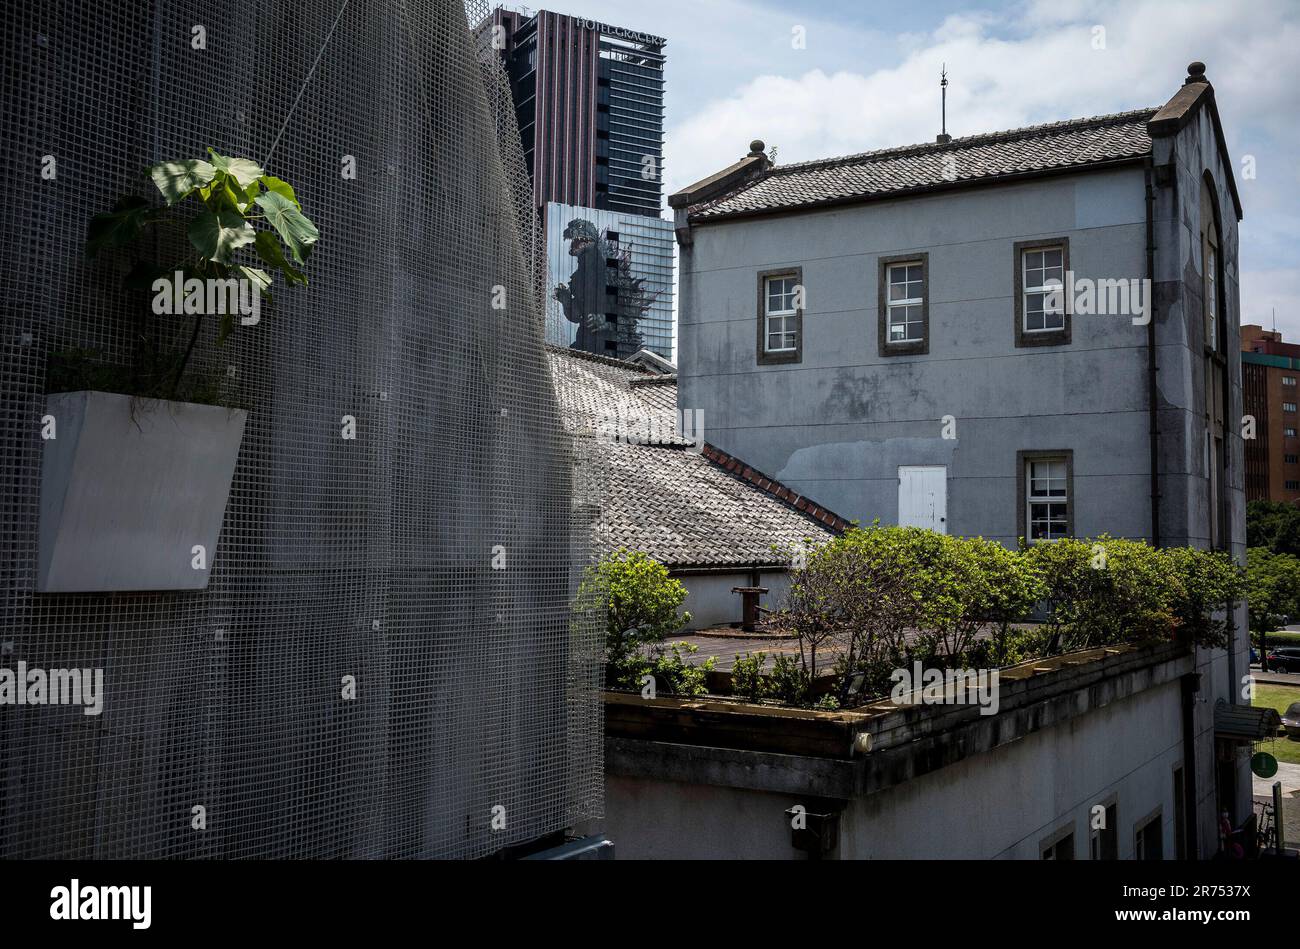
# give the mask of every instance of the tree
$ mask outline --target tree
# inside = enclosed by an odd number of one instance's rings
[[[1249,548],[1259,547],[1268,548],[1271,552],[1300,556],[1300,507],[1285,502],[1253,501],[1247,504],[1247,544]]]
[[[621,688],[640,688],[643,678],[662,657],[664,640],[690,621],[690,613],[677,613],[688,592],[680,582],[670,577],[665,566],[642,552],[621,549],[588,569],[578,592],[579,602],[599,602],[605,606],[608,678],[612,685]]]
[[[1274,553],[1263,547],[1250,547],[1247,552],[1247,567],[1246,594],[1248,605],[1250,631],[1256,635],[1271,632],[1284,624],[1284,618],[1300,615],[1300,558],[1288,554]]]

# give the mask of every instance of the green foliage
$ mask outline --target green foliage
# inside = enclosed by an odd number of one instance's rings
[[[165,161],[146,170],[166,204],[161,209],[138,195],[123,196],[110,211],[93,216],[88,226],[86,252],[91,259],[106,251],[126,249],[166,227],[181,229],[194,253],[182,259],[160,264],[153,256],[159,240],[149,241],[144,257],[134,256],[123,285],[129,290],[150,289],[156,279],[180,272],[183,279],[245,279],[270,302],[274,271],[282,274],[289,285],[305,285],[308,279],[300,269],[320,237],[317,228],[304,216],[290,184],[266,174],[255,161],[222,155],[209,148],[210,161],[195,159]],[[198,314],[188,346],[178,354],[158,353],[158,343],[143,333],[135,364],[121,376],[134,387],[126,394],[173,399],[208,387],[205,382],[182,382],[204,316]],[[235,327],[235,314],[220,314],[218,342],[223,342]],[[159,382],[153,378],[159,362],[172,364],[168,375]],[[265,221],[269,229],[258,230],[256,221]]]
[[[811,688],[811,680],[802,661],[797,656],[779,653],[774,656],[772,671],[767,684],[769,696],[796,707],[803,707],[808,704]]]
[[[1052,630],[1047,625],[1036,625],[1012,627],[1002,630],[997,638],[980,643],[969,657],[966,664],[972,667],[1006,667],[1046,656],[1052,637]]]
[[[198,207],[185,225],[188,238],[197,256],[168,265],[149,264],[162,274],[179,270],[217,278],[260,275],[262,288],[270,287],[271,275],[235,260],[236,252],[251,245],[261,261],[281,272],[289,283],[306,283],[306,277],[289,263],[272,234],[279,236],[293,261],[302,266],[319,238],[319,232],[305,216],[290,184],[266,174],[258,164],[249,159],[224,156],[209,148],[211,162],[195,159],[162,162],[147,171],[165,201],[166,209],[155,208],[140,196],[124,196],[110,212],[93,216],[88,233],[87,252],[92,258],[108,247],[125,247],[144,235],[151,224],[182,223],[182,219],[166,214],[194,197]],[[251,222],[264,219],[272,230],[259,232]],[[255,205],[263,215],[249,215]],[[265,233],[268,239],[258,240],[259,233]]]
[[[1226,553],[1205,551],[1185,547],[1161,548],[1158,555],[1165,566],[1170,583],[1171,609],[1182,635],[1198,645],[1216,647],[1227,646],[1230,624],[1227,607],[1247,598],[1247,575]]]
[[[1153,548],[1142,542],[1102,536],[1093,540],[1066,539],[1032,546],[1025,555],[1040,568],[1052,606],[1050,625],[1060,636],[1060,648],[1067,651],[1118,643],[1183,637],[1202,646],[1220,646],[1226,642],[1227,620],[1214,615],[1246,594],[1240,569],[1223,553],[1184,548]]]
[[[1247,548],[1263,547],[1272,552],[1300,557],[1300,507],[1289,503],[1266,501],[1252,501],[1247,504]]]
[[[770,622],[800,636],[800,655],[784,661],[799,664],[803,683],[816,677],[816,655],[831,643],[840,647],[834,670],[839,683],[835,693],[841,705],[880,693],[887,685],[890,671],[919,658],[930,665],[1007,665],[1057,651],[1178,637],[1203,645],[1220,645],[1226,641],[1228,604],[1244,598],[1243,572],[1224,554],[1183,548],[1155,549],[1145,543],[1102,536],[1093,540],[1069,539],[1014,550],[981,538],[950,537],[920,528],[874,526],[852,530],[811,552],[804,568],[794,571],[785,609]],[[790,682],[782,689],[787,701],[805,701],[806,693],[788,668],[780,670]],[[1047,606],[1049,622],[1044,626],[1021,630],[1012,625],[1031,617],[1040,606]]]
[[[662,649],[665,639],[690,621],[690,613],[677,613],[688,592],[680,582],[671,578],[663,565],[641,552],[621,549],[588,569],[578,592],[579,602],[601,602],[605,606],[607,671],[610,684],[618,688],[640,688],[641,679]]]
[[[1167,579],[1157,550],[1143,543],[1102,536],[1095,541],[1069,538],[1028,547],[1025,557],[1041,571],[1052,606],[1049,623],[1059,635],[1062,650],[1088,649],[1133,640],[1140,641],[1171,637],[1176,625],[1167,594]]]
[[[765,652],[760,651],[754,654],[745,654],[736,658],[731,672],[732,694],[756,702],[767,695],[767,687],[762,672],[767,656]]]
[[[269,191],[255,198],[255,203],[262,209],[267,220],[279,235],[284,244],[288,247],[295,262],[300,265],[304,264],[320,235],[314,226],[298,209],[296,204],[275,191]]]
[[[697,696],[707,693],[708,674],[715,668],[716,658],[710,657],[702,662],[693,664],[683,660],[682,651],[693,657],[698,651],[698,646],[683,642],[671,643],[667,650],[656,653],[652,661],[647,664],[647,672],[654,676],[657,691],[680,696]],[[638,681],[643,681],[643,675]]]
[[[1248,603],[1250,631],[1256,634],[1260,632],[1270,633],[1285,624],[1284,618],[1294,619],[1300,616],[1300,558],[1284,553],[1275,553],[1264,547],[1250,547],[1247,552],[1246,598]]]

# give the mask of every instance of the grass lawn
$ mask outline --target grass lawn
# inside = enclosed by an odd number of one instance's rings
[[[1283,713],[1293,702],[1300,701],[1300,688],[1294,687],[1263,684],[1255,684],[1253,705],[1257,707],[1272,707]],[[1259,749],[1273,754],[1279,762],[1300,763],[1300,741],[1284,737],[1280,737],[1274,741],[1261,743]]]

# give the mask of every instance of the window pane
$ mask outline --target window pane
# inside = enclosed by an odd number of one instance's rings
[[[794,311],[795,283],[794,278],[767,278],[767,312],[772,313],[790,312]]]

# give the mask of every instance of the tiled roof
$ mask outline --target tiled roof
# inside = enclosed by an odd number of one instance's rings
[[[593,360],[565,350],[549,350],[560,409],[567,429],[587,441],[600,488],[601,514],[593,528],[593,543],[600,554],[624,547],[641,551],[673,568],[700,567],[745,567],[788,563],[790,551],[799,543],[826,541],[847,524],[843,520],[706,443],[701,451],[690,450],[690,440],[678,436],[661,437],[676,432],[676,379],[650,375],[632,366],[620,367],[611,360]],[[656,444],[633,444],[598,435],[617,412],[619,419],[642,417],[647,431],[661,436]]]
[[[1000,179],[1141,158],[1150,153],[1152,145],[1146,123],[1157,111],[1151,108],[1119,114],[1067,121],[956,139],[944,144],[927,144],[873,151],[856,155],[773,167],[730,193],[691,208],[691,219],[703,221],[731,216],[861,200],[948,187],[958,183]]]

